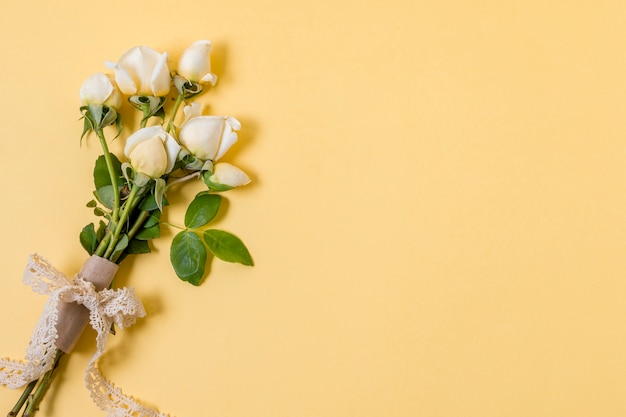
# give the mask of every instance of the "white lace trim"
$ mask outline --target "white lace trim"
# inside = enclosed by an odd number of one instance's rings
[[[132,398],[126,395],[112,383],[104,378],[97,365],[99,359],[104,353],[109,331],[113,323],[120,328],[128,327],[135,323],[136,318],[145,316],[145,311],[141,302],[135,294],[133,288],[107,289],[97,292],[93,284],[87,281],[78,274],[71,283],[67,277],[56,269],[46,260],[35,253],[29,259],[24,275],[24,283],[31,286],[36,293],[50,295],[42,315],[34,329],[24,360],[18,361],[6,358],[0,359],[0,385],[5,385],[10,388],[18,388],[40,377],[52,367],[56,350],[55,342],[57,338],[58,302],[75,302],[89,308],[91,325],[97,332],[97,351],[90,360],[85,373],[85,383],[94,402],[111,417],[166,417],[170,416],[139,404]]]

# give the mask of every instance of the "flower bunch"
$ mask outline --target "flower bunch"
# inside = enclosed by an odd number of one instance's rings
[[[99,283],[92,281],[97,290],[113,286],[111,282],[119,264],[129,255],[143,254],[151,252],[150,240],[160,237],[161,215],[168,203],[167,193],[170,188],[192,180],[202,181],[207,188],[195,196],[186,209],[184,223],[171,242],[170,260],[177,277],[191,284],[199,285],[204,277],[206,264],[213,256],[222,260],[252,266],[253,261],[247,248],[238,237],[226,231],[207,227],[220,210],[222,192],[248,184],[251,180],[240,168],[220,160],[237,141],[241,123],[232,116],[203,115],[201,104],[193,100],[216,83],[217,77],[211,71],[211,42],[201,39],[185,50],[174,69],[166,54],[145,46],[134,47],[122,55],[117,62],[106,62],[105,66],[113,73],[99,72],[87,78],[80,88],[81,112],[84,123],[81,140],[93,132],[102,146],[103,154],[97,158],[94,169],[94,198],[86,204],[99,219],[84,227],[80,233],[80,243],[90,256],[106,263],[103,268],[111,270],[108,278]],[[30,417],[36,412],[50,382],[60,357],[71,349],[59,345],[57,340],[57,351],[52,356],[49,348],[44,349],[47,359],[38,358],[46,372],[28,383],[22,396],[8,416],[16,416],[24,406],[23,416]],[[130,129],[124,140],[123,156],[110,152],[105,132],[110,125],[117,130],[117,136]],[[142,113],[137,126],[129,129],[122,120],[120,111],[126,102]],[[87,306],[88,302],[76,297],[70,300]],[[57,326],[54,339],[65,331]],[[60,305],[70,296],[60,296]],[[11,366],[0,363],[0,371]],[[119,415],[98,404],[112,415]],[[62,309],[58,306],[59,323]],[[126,322],[133,323],[134,315]],[[118,321],[111,320],[111,327]]]
[[[201,93],[205,84],[214,85],[218,77],[211,72],[210,57],[211,45],[209,41],[198,41],[191,45],[183,54],[172,78],[166,55],[144,46],[136,47],[128,51],[116,62],[107,62],[106,66],[114,71],[113,75],[98,73],[88,78],[82,86],[80,92],[85,133],[95,132],[105,153],[97,160],[94,172],[95,188],[95,199],[88,203],[96,215],[104,217],[97,227],[93,224],[87,225],[80,235],[82,245],[88,252],[116,262],[129,254],[149,253],[148,241],[159,236],[159,217],[167,201],[165,193],[172,185],[201,177],[208,190],[198,194],[189,206],[185,218],[185,229],[174,238],[170,257],[176,274],[182,279],[195,285],[202,279],[208,250],[218,258],[251,266],[252,260],[244,244],[235,235],[213,229],[198,231],[216,216],[222,197],[217,193],[250,183],[250,179],[242,170],[231,164],[218,161],[238,139],[237,132],[242,126],[233,116],[203,115],[200,103],[194,101],[183,108],[184,117],[180,125],[176,125],[176,116],[183,102],[188,102]],[[119,111],[124,98],[143,114],[139,128],[126,138],[123,163],[108,150],[103,128],[114,124],[120,133],[123,127]],[[165,104],[173,86],[176,98],[166,123]]]

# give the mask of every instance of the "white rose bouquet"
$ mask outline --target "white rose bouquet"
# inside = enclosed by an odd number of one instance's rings
[[[219,211],[222,198],[220,193],[249,183],[250,179],[242,170],[226,162],[218,162],[238,139],[239,121],[231,116],[203,115],[200,103],[192,101],[218,78],[211,71],[210,57],[211,43],[203,40],[193,43],[182,55],[175,71],[169,66],[168,55],[143,46],[130,49],[116,62],[105,62],[114,74],[97,73],[87,78],[80,90],[81,110],[84,127],[81,139],[93,132],[99,141],[104,153],[96,160],[94,171],[94,199],[87,203],[99,220],[84,227],[79,236],[81,245],[90,256],[72,282],[39,255],[31,255],[23,280],[36,291],[49,296],[45,309],[35,328],[24,361],[0,359],[0,385],[25,390],[8,416],[32,417],[37,411],[63,355],[70,353],[88,322],[97,332],[97,351],[90,361],[85,376],[85,382],[95,403],[110,416],[165,416],[138,403],[102,376],[97,366],[98,358],[104,353],[107,336],[117,328],[123,328],[133,324],[137,318],[146,315],[143,307],[131,288],[115,288],[114,279],[119,264],[129,255],[150,253],[150,240],[160,237],[160,216],[167,204],[167,190],[191,180],[202,181],[208,188],[195,196],[186,209],[183,228],[171,241],[170,258],[174,273],[182,280],[198,286],[205,274],[205,266],[211,255],[223,260],[251,266],[253,261],[246,247],[239,238],[228,232],[207,227]],[[119,157],[109,151],[105,128],[112,125],[120,136],[125,127],[119,111],[125,99],[142,114],[139,125],[125,140],[123,156]],[[166,109],[169,95],[173,104]]]

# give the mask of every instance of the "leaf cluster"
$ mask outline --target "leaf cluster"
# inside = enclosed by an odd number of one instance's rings
[[[207,192],[200,192],[190,204],[186,212],[184,221],[186,229],[178,233],[173,239],[170,252],[170,259],[176,273],[179,278],[194,285],[199,285],[204,277],[207,264],[212,255],[224,261],[238,263],[249,266],[253,265],[252,257],[243,242],[236,236],[226,231],[215,229],[202,229],[215,218],[219,210],[222,198],[220,195]]]
[[[245,244],[236,236],[226,231],[207,227],[218,215],[223,197],[219,194],[207,190],[197,194],[187,208],[184,218],[184,229],[177,234],[171,242],[170,261],[177,276],[182,280],[196,286],[201,283],[210,260],[214,257],[229,262],[252,266],[253,260]],[[95,190],[93,199],[87,203],[87,207],[92,208],[95,215],[102,218],[96,223],[90,223],[83,228],[79,237],[81,245],[90,255],[97,254],[115,226],[111,221],[114,207],[115,193],[123,201],[128,197],[130,182],[123,172],[124,166],[114,154],[109,153],[118,186],[114,188],[104,154],[96,160],[93,172]],[[130,255],[146,254],[151,252],[150,240],[160,237],[162,208],[169,204],[163,194],[152,191],[141,195],[139,202],[127,220],[128,224],[116,243],[110,258],[118,263]]]
[[[87,203],[87,207],[93,208],[94,214],[107,220],[107,222],[100,220],[97,229],[93,222],[84,227],[79,236],[80,242],[89,255],[94,255],[108,232],[112,232],[114,225],[110,222],[112,213],[115,193],[123,199],[128,195],[128,185],[125,181],[122,171],[122,164],[116,156],[110,153],[115,176],[119,179],[116,191],[112,185],[104,155],[100,156],[96,161],[93,174],[95,190],[93,194],[95,198]],[[149,253],[152,251],[147,241],[160,237],[160,221],[161,213],[154,193],[145,193],[141,198],[137,206],[128,219],[128,224],[133,226],[123,233],[115,246],[111,259],[119,263],[128,255]],[[164,199],[162,205],[166,206],[168,201]]]

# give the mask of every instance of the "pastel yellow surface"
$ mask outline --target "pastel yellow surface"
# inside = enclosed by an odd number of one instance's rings
[[[2,277],[0,284],[0,356],[21,357],[45,300],[21,284],[22,270],[31,251],[40,253],[71,276],[86,257],[76,236],[94,217],[84,205],[91,197],[91,170],[99,149],[92,137],[79,146],[78,90],[84,79],[134,45],[148,45],[177,57],[193,40],[208,38],[214,42],[213,64],[220,81],[204,99],[213,114],[232,114],[243,123],[239,144],[224,158],[246,170],[255,182],[225,195],[230,203],[218,226],[241,236],[257,262],[253,269],[214,261],[210,275],[198,289],[179,281],[169,267],[168,247],[175,229],[165,228],[153,254],[124,262],[122,283],[134,286],[150,314],[137,325],[111,338],[102,371],[123,390],[173,416],[268,417],[566,417],[626,415],[626,11],[625,2],[392,0],[363,2],[319,0],[140,2],[36,2],[7,0],[0,15],[1,66],[0,214]],[[62,372],[42,406],[41,417],[104,416],[92,403],[83,385],[83,370],[95,347],[91,330],[62,367]],[[0,387],[0,415],[10,409],[20,393]],[[181,206],[198,190],[189,189],[172,197]],[[167,218],[180,222],[182,210],[173,208]]]

